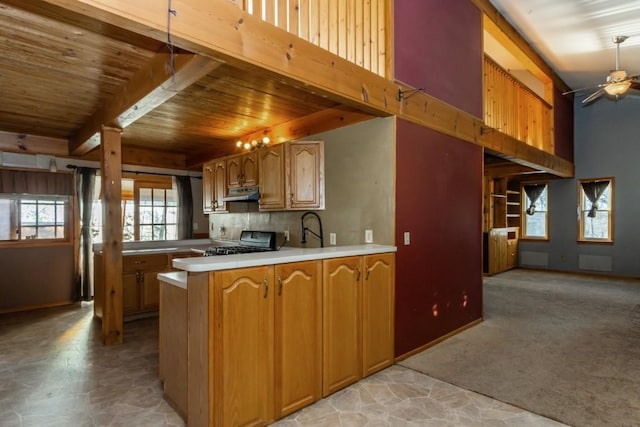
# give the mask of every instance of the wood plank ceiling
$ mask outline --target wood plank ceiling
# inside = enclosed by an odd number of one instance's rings
[[[0,86],[2,94],[0,105],[0,151],[35,152],[97,160],[96,140],[92,145],[86,142],[108,118],[116,124],[127,124],[122,135],[123,162],[196,170],[205,160],[233,153],[237,138],[336,107],[344,108],[334,101],[285,84],[275,74],[251,72],[213,61],[200,76],[193,66],[183,88],[179,88],[143,114],[134,113],[141,106],[139,98],[149,97],[147,93],[131,95],[136,92],[136,82],[157,81],[156,90],[172,78],[168,68],[168,46],[164,43],[49,7],[0,0]],[[29,138],[45,141],[36,148],[23,143]],[[176,55],[194,56],[177,50]],[[162,64],[154,69],[154,61]]]

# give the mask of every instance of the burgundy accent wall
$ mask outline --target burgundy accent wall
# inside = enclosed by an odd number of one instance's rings
[[[394,0],[394,21],[395,79],[417,88],[424,88],[427,93],[477,117],[482,119],[482,72],[483,56],[482,33],[482,13],[471,1],[418,0]]]
[[[574,101],[572,96],[563,96],[559,89],[555,89],[554,94],[554,132],[555,154],[560,157],[573,162],[574,158]]]
[[[396,145],[396,239],[398,250],[396,257],[396,309],[395,354],[399,356],[430,342],[482,316],[482,260],[481,249],[482,227],[482,148],[402,120],[398,119]],[[411,245],[403,246],[403,235],[406,230],[411,233]]]

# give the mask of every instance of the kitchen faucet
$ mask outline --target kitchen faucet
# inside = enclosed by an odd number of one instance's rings
[[[314,212],[310,211],[305,213],[301,217],[301,223],[302,231],[301,236],[302,236],[301,240],[301,244],[306,244],[306,233],[308,232],[315,236],[315,237],[319,238],[321,247],[324,247],[323,234],[322,223],[320,218],[318,214]],[[305,222],[305,218],[310,215],[315,216],[319,225],[319,234],[304,226]]]

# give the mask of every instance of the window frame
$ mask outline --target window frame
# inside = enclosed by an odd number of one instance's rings
[[[578,180],[578,206],[577,210],[578,218],[577,243],[598,244],[611,245],[614,241],[614,227],[615,179],[612,177],[603,177],[599,178],[584,178]],[[595,182],[597,181],[609,181],[608,191],[610,192],[609,202],[607,211],[608,213],[608,238],[584,238],[584,232],[586,213],[589,209],[583,204],[586,197],[582,185],[583,182]],[[602,211],[602,209],[598,209],[598,211]]]
[[[14,201],[29,200],[62,202],[63,210],[63,217],[64,237],[60,238],[27,239],[5,240],[0,240],[0,247],[37,247],[60,246],[68,246],[73,245],[73,217],[74,205],[72,196],[60,195],[38,194],[26,194],[2,193],[0,198]],[[21,229],[22,225],[19,216],[17,219],[16,227]],[[15,213],[18,217],[19,210]]]
[[[521,186],[520,190],[521,196],[521,224],[520,240],[543,241],[550,241],[549,218],[549,181],[528,181],[526,182],[521,182]],[[528,197],[524,189],[524,185],[535,185],[537,184],[541,184],[545,185],[546,201],[547,208],[542,212],[545,212],[545,236],[527,236],[526,231],[526,223],[528,204]],[[537,209],[536,212],[540,212]]]
[[[171,190],[176,191],[172,178],[168,176],[152,175],[141,177],[134,174],[127,173],[122,175],[122,182],[128,181],[132,183],[126,186],[122,184],[121,199],[122,201],[121,206],[123,242],[130,241],[143,241],[148,242],[160,240],[140,240],[140,189],[165,190]],[[132,232],[133,240],[125,240],[125,233],[126,226],[125,222],[125,204],[127,211],[130,206],[133,212],[133,217]],[[98,193],[99,195],[94,202],[94,209],[102,205],[102,188],[102,179],[98,174],[96,184],[100,186]],[[166,210],[168,206],[166,203],[166,193],[165,195],[165,222],[160,224],[165,225],[165,241],[166,239]],[[177,232],[178,222],[167,224],[174,225],[176,229],[176,239],[170,239],[177,240]],[[100,230],[99,234],[102,234],[102,224],[96,226]],[[179,208],[177,199],[175,208]],[[94,212],[94,218],[92,218],[92,224],[96,214]]]
[[[166,191],[170,190],[174,190],[172,181],[168,179],[168,182],[156,181],[150,181],[136,180],[134,183],[134,237],[135,241],[142,241],[140,238],[140,234],[141,226],[148,226],[163,225],[165,230],[165,238],[161,240],[166,240],[167,232],[167,225],[174,225],[176,229],[176,239],[169,239],[172,240],[177,240],[177,221],[175,224],[166,222],[168,205],[167,204]],[[140,189],[151,189],[153,194],[153,190],[164,190],[164,215],[165,221],[162,223],[140,224]],[[149,240],[143,240],[146,241],[158,241],[154,239]]]

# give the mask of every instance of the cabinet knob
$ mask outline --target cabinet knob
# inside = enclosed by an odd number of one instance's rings
[[[263,281],[263,283],[265,287],[264,298],[266,299],[268,295],[268,293],[269,287],[267,278],[265,277]]]
[[[279,288],[278,295],[281,296],[282,294],[283,286],[283,282],[281,277],[279,276],[277,280],[278,280]]]
[[[359,268],[360,267],[356,267],[357,276],[356,277],[356,281],[359,281],[360,280],[361,272]]]

